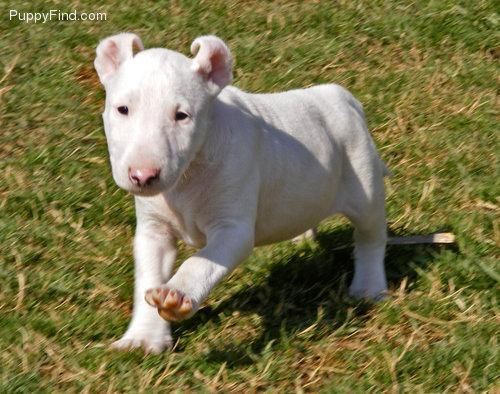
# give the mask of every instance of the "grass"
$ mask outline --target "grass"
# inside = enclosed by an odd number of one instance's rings
[[[0,173],[0,392],[128,392],[183,391],[354,392],[499,392],[499,314],[497,302],[500,272],[499,255],[498,96],[499,16],[494,2],[440,1],[404,2],[394,1],[174,1],[168,2],[113,0],[100,7],[84,0],[64,2],[18,2],[18,11],[107,11],[106,22],[57,22],[30,24],[9,20],[9,7],[0,4]],[[236,59],[234,84],[253,92],[275,91],[336,81],[350,89],[364,103],[370,127],[382,155],[395,175],[387,183],[390,232],[405,235],[447,230],[456,233],[457,245],[451,248],[424,246],[389,246],[386,260],[392,295],[376,306],[351,300],[344,294],[352,273],[351,230],[345,221],[334,219],[323,224],[317,243],[294,245],[288,242],[256,250],[250,259],[217,288],[204,306],[191,320],[173,326],[177,342],[173,353],[145,357],[141,352],[115,353],[107,346],[123,333],[130,318],[133,274],[131,250],[134,218],[132,199],[112,183],[100,115],[104,95],[92,67],[97,40],[120,31],[135,31],[148,47],[164,46],[188,53],[189,43],[199,34],[216,33],[230,44]],[[180,261],[191,252],[184,247]]]

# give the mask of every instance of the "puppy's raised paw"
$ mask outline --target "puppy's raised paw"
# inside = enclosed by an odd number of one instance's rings
[[[150,305],[157,308],[160,316],[164,319],[170,321],[181,321],[193,315],[196,309],[192,300],[182,292],[166,287],[148,289],[145,294],[145,300]]]

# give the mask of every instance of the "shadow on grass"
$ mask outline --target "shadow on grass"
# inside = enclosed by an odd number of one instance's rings
[[[351,299],[347,295],[347,289],[353,275],[352,242],[352,229],[346,226],[332,231],[320,232],[314,244],[305,244],[291,248],[291,253],[279,256],[278,260],[274,261],[267,277],[260,283],[240,291],[213,309],[207,307],[202,309],[191,319],[177,328],[176,336],[195,329],[209,320],[217,320],[219,313],[255,313],[262,317],[262,335],[251,339],[248,344],[239,346],[221,344],[220,348],[212,349],[207,356],[207,361],[218,362],[226,362],[229,366],[246,365],[254,362],[251,354],[260,354],[270,341],[284,341],[315,324],[313,337],[317,339],[327,335],[351,322],[357,327],[364,324],[372,307],[370,303]],[[425,269],[437,248],[435,246],[388,246],[386,256],[386,269],[390,288],[397,288],[403,278],[407,277],[410,281],[418,275],[414,267]]]

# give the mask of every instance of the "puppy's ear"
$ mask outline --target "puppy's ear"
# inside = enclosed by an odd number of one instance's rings
[[[195,39],[191,45],[191,53],[195,55],[192,66],[193,70],[202,76],[207,82],[210,92],[214,95],[218,94],[223,88],[231,82],[232,78],[232,56],[226,44],[220,39],[214,36],[202,36]]]
[[[96,50],[96,57],[94,62],[94,66],[98,74],[100,81],[104,86],[109,79],[118,69],[122,63],[134,55],[133,49],[143,50],[144,48],[141,40],[137,35],[130,33],[121,33],[107,38],[100,42]]]

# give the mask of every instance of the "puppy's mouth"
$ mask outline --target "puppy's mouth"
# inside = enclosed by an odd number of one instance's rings
[[[136,186],[130,186],[129,188],[125,189],[130,193],[135,196],[146,197],[152,197],[158,195],[164,190],[160,187],[151,185],[149,186],[138,187]]]

